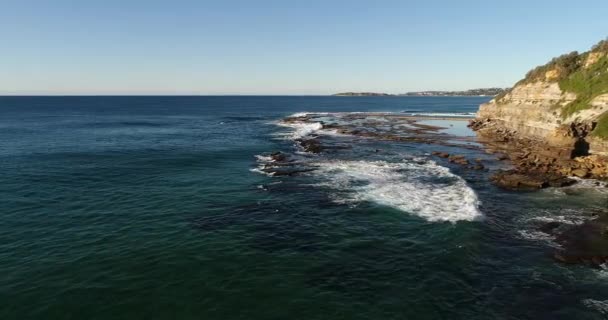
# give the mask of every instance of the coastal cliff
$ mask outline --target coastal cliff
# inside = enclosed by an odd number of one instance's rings
[[[574,52],[556,58],[545,65],[535,68],[509,90],[485,104],[481,105],[476,117],[470,125],[482,139],[506,151],[517,167],[524,171],[545,173],[550,172],[565,175],[575,175],[581,177],[608,178],[608,40],[604,40],[593,47],[590,51],[582,53]]]

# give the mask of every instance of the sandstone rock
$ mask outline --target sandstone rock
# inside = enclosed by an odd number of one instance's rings
[[[432,155],[438,156],[438,157],[442,158],[446,158],[450,157],[450,154],[449,153],[443,152],[434,151],[433,153],[432,151]]]
[[[574,184],[576,181],[562,176],[541,174],[528,173],[520,172],[516,170],[510,170],[506,171],[499,171],[490,178],[493,183],[498,186],[506,189],[517,190],[529,190],[540,189],[550,187],[562,187]]]
[[[595,177],[602,177],[606,176],[606,172],[604,168],[593,168],[591,171],[591,175]]]
[[[475,170],[484,170],[485,168],[483,164],[479,163],[477,164],[472,168]]]
[[[517,173],[510,173],[503,172],[495,174],[491,177],[491,181],[498,186],[503,188],[510,189],[539,189],[544,188],[549,186],[544,180],[538,179],[521,174]]]
[[[571,171],[572,175],[577,176],[575,177],[583,178],[587,177],[589,173],[587,169],[576,169]]]
[[[458,164],[463,165],[468,165],[469,163],[469,161],[462,155],[452,155],[448,157],[449,162]]]
[[[577,99],[576,93],[562,91],[559,81],[563,71],[548,65],[543,74],[532,75],[517,84],[506,94],[480,106],[476,119],[469,122],[469,127],[476,131],[480,139],[485,142],[491,142],[493,151],[497,145],[504,144],[498,149],[511,150],[510,158],[519,161],[515,166],[538,171],[571,174],[584,178],[608,178],[608,140],[592,134],[602,116],[608,115],[608,94],[601,92],[588,102],[590,107],[567,114],[563,108]],[[579,56],[586,66],[581,65],[576,68],[586,68],[598,61],[596,57],[608,55],[605,51],[592,51]],[[572,164],[574,160],[580,164]]]

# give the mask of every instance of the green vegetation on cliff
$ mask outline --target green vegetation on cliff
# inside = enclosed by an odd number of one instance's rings
[[[522,85],[539,81],[550,82],[558,82],[562,91],[576,94],[576,99],[564,106],[556,106],[560,111],[562,117],[566,118],[578,112],[592,107],[591,103],[594,98],[604,94],[608,94],[608,40],[602,40],[589,51],[581,54],[577,52],[572,52],[553,59],[547,64],[537,67],[527,73],[526,77],[517,83],[515,86]],[[596,128],[592,133],[593,135],[608,139],[608,114],[604,114],[598,119]],[[503,98],[504,95],[497,97],[497,101]]]
[[[560,81],[560,88],[564,91],[575,93],[577,97],[574,101],[565,106],[562,110],[562,116],[566,117],[578,111],[591,107],[591,101],[597,96],[608,93],[608,56],[604,56],[596,62],[589,66],[580,68],[569,75]]]
[[[582,56],[576,51],[562,55],[556,58],[554,58],[548,63],[544,65],[536,67],[527,73],[525,78],[518,82],[515,86],[534,82],[547,80],[547,73],[552,72],[555,77],[550,80],[557,81],[562,80],[580,68]]]
[[[603,114],[598,120],[597,124],[595,128],[592,133],[593,136],[596,136],[604,139],[608,138],[608,114]]]

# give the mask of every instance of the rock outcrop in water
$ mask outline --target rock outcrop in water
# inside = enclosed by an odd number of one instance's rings
[[[508,155],[515,165],[517,174],[545,174],[607,179],[608,173],[608,40],[598,43],[591,51],[580,54],[575,52],[554,59],[549,63],[531,71],[510,90],[481,106],[475,120],[471,121],[470,127],[477,132],[480,138],[490,145],[491,149]]]

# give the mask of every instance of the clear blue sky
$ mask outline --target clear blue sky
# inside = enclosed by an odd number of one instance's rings
[[[554,56],[574,50],[583,51],[608,35],[608,1],[515,0],[501,1],[442,1],[436,0],[414,1],[339,1],[325,0],[289,1],[234,1],[230,0],[200,1],[107,0],[103,1],[61,0],[2,0],[0,4],[0,93],[25,94],[324,94],[342,91],[378,91],[396,93],[415,90],[509,86],[520,78],[532,67],[543,63]]]

